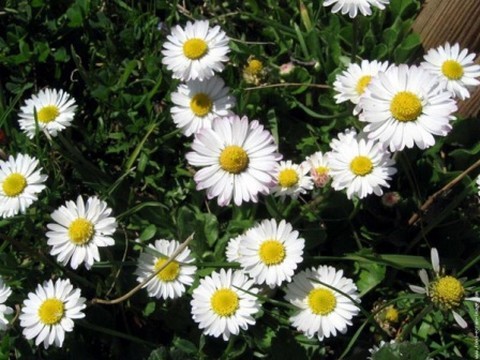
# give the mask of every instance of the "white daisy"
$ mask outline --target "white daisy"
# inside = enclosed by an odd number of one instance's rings
[[[185,248],[181,253],[154,278],[147,283],[146,286],[149,296],[152,297],[167,299],[169,298],[173,299],[182,296],[186,289],[185,285],[190,286],[193,282],[195,273],[197,269],[195,265],[191,265],[194,261],[189,249]],[[138,262],[138,267],[135,273],[137,275],[137,281],[141,283],[153,273],[157,271],[168,259],[176,250],[181,244],[177,241],[170,241],[161,239],[155,241],[155,245],[149,244],[147,250],[140,255]]]
[[[336,103],[341,103],[346,101],[350,101],[354,104],[357,105],[366,88],[374,77],[375,77],[379,74],[377,73],[386,71],[389,65],[388,62],[380,62],[376,61],[362,60],[361,64],[351,63],[342,73],[338,74],[333,85],[337,94],[335,95]],[[356,115],[360,112],[360,107],[356,106],[353,113]]]
[[[31,140],[35,135],[37,123],[39,130],[44,132],[47,137],[55,137],[57,133],[62,131],[66,128],[70,126],[73,120],[77,106],[74,99],[66,92],[62,90],[50,89],[47,88],[42,90],[36,95],[26,101],[24,106],[20,108],[21,112],[19,114],[20,119],[19,122],[20,127],[27,135]],[[37,120],[35,122],[35,111]]]
[[[258,289],[253,286],[253,280],[249,279],[242,271],[234,271],[221,269],[220,272],[214,272],[209,276],[200,280],[200,285],[193,291],[191,303],[193,320],[199,324],[199,328],[203,330],[204,334],[216,337],[222,335],[223,340],[227,341],[231,335],[238,335],[240,330],[246,330],[249,325],[255,325],[255,320],[253,316],[260,310],[260,305],[256,296]]]
[[[54,284],[52,280],[38,285],[36,291],[28,293],[28,299],[24,300],[23,305],[22,312],[20,316],[20,324],[23,328],[23,334],[28,339],[36,338],[34,343],[38,346],[42,342],[46,349],[53,344],[58,347],[62,347],[65,336],[65,332],[69,332],[73,331],[74,324],[73,320],[86,317],[82,310],[86,307],[85,303],[86,299],[82,297],[80,289],[73,287],[69,280],[57,279]]]
[[[299,237],[298,231],[293,230],[292,226],[283,219],[278,225],[275,219],[264,220],[259,224],[248,230],[244,235],[240,249],[240,256],[239,261],[244,271],[254,279],[257,284],[261,284],[265,283],[271,288],[279,286],[285,281],[289,282],[298,266],[303,260],[303,251],[305,243],[304,239]]]
[[[196,134],[192,146],[193,152],[187,153],[186,158],[191,165],[204,167],[195,174],[194,178],[197,184],[197,190],[207,189],[208,200],[218,196],[217,202],[221,206],[229,205],[233,197],[234,203],[239,206],[244,202],[252,201],[257,202],[257,193],[268,194],[274,183],[274,171],[281,156],[277,151],[277,147],[271,134],[256,120],[249,122],[246,117],[231,116],[233,117],[218,118],[213,121],[211,129],[203,129]]]
[[[48,238],[48,245],[52,246],[50,254],[57,257],[57,261],[65,265],[70,261],[70,266],[75,270],[83,261],[85,268],[90,269],[95,261],[100,261],[98,247],[104,247],[114,245],[114,240],[111,235],[116,231],[117,224],[115,218],[108,216],[112,213],[112,209],[108,207],[107,203],[97,198],[96,196],[88,198],[86,204],[83,200],[82,196],[78,196],[76,203],[73,201],[68,201],[63,205],[52,213],[51,216],[55,223],[51,223],[46,226],[50,230],[46,234]]]
[[[307,166],[295,164],[291,160],[286,161],[280,161],[280,162],[275,172],[276,184],[272,191],[275,196],[280,196],[283,201],[288,195],[295,199],[301,194],[305,194],[309,190],[313,190],[313,182],[311,177],[307,175],[309,169]]]
[[[46,186],[43,184],[46,180],[48,176],[41,174],[42,168],[37,169],[39,162],[37,159],[28,155],[19,154],[14,158],[11,154],[7,161],[0,160],[0,217],[11,217],[19,213],[25,213],[29,206],[38,199],[37,194],[41,192]]]
[[[193,23],[187,22],[185,29],[177,25],[171,29],[171,34],[167,36],[168,41],[163,44],[163,56],[162,63],[167,66],[167,69],[173,71],[173,78],[179,79],[183,81],[193,80],[197,79],[201,81],[209,78],[213,76],[215,72],[221,72],[224,68],[223,62],[229,61],[227,55],[230,50],[228,46],[229,39],[219,26],[210,29],[208,21],[196,21]]]
[[[6,330],[8,324],[8,320],[6,319],[5,315],[9,315],[13,313],[13,309],[12,308],[5,305],[4,304],[5,302],[11,294],[11,288],[4,283],[2,278],[0,276],[0,331],[2,330]]]
[[[393,166],[395,163],[388,151],[383,149],[379,143],[366,139],[362,137],[354,138],[347,136],[345,144],[335,143],[335,149],[328,153],[328,159],[330,167],[330,174],[332,178],[332,187],[337,191],[347,189],[347,196],[350,200],[354,194],[362,199],[373,192],[380,197],[383,193],[382,187],[390,187],[387,181],[391,180],[391,175],[395,174],[396,170]]]
[[[368,123],[363,129],[370,139],[376,139],[390,147],[391,151],[401,150],[405,147],[411,148],[415,145],[422,149],[432,146],[435,142],[433,135],[446,136],[451,129],[450,121],[454,119],[452,115],[457,109],[456,103],[452,98],[452,94],[448,91],[443,91],[439,88],[438,77],[431,74],[423,68],[414,66],[401,65],[397,66],[391,66],[385,73],[380,73],[371,81],[359,103],[362,110],[359,116],[360,120]]]
[[[329,145],[331,149],[336,151],[340,148],[346,146],[346,144],[353,143],[357,141],[358,134],[354,128],[347,128],[342,132],[337,134],[337,138],[334,138],[331,140]],[[328,161],[328,157],[327,155],[327,159]]]
[[[347,332],[347,326],[352,325],[351,319],[358,314],[359,308],[352,300],[360,302],[356,286],[351,279],[343,277],[343,270],[338,271],[334,268],[330,266],[320,266],[317,268],[307,269],[294,276],[292,282],[287,285],[285,299],[295,306],[300,309],[289,319],[293,326],[310,338],[316,335],[320,341],[331,336],[337,336],[337,331],[343,334]]]
[[[171,98],[172,102],[177,106],[172,107],[171,112],[173,120],[177,127],[181,129],[184,135],[189,136],[197,132],[203,128],[211,128],[211,124],[214,118],[219,117],[230,116],[234,114],[229,110],[235,105],[235,98],[229,95],[229,88],[224,86],[224,82],[219,76],[215,76],[205,81],[195,80],[188,81],[186,84],[180,84],[177,89],[177,92],[172,93]]]
[[[476,179],[477,188],[478,192],[478,196],[480,196],[480,175],[478,175]]]
[[[228,241],[226,249],[226,253],[227,261],[230,262],[239,262],[240,254],[240,249],[243,237],[243,235],[239,235],[238,237],[232,238]]]
[[[475,53],[468,54],[468,49],[462,49],[461,52],[458,42],[452,46],[447,42],[444,46],[440,46],[435,49],[430,49],[426,55],[424,55],[425,62],[422,62],[422,66],[433,74],[439,76],[442,89],[446,89],[454,93],[454,96],[463,100],[470,97],[469,90],[480,84],[480,65],[474,63],[476,55]]]
[[[455,320],[460,327],[465,328],[469,325],[463,318],[458,311],[462,306],[465,301],[472,301],[480,304],[480,297],[475,296],[471,297],[465,297],[468,290],[463,286],[464,279],[459,279],[450,275],[445,275],[445,269],[441,268],[438,252],[436,248],[431,248],[431,260],[433,272],[433,277],[431,283],[427,272],[424,268],[419,271],[419,275],[424,287],[413,285],[409,285],[410,289],[415,293],[424,294],[429,297],[430,301],[439,308],[444,311],[451,311]]]
[[[306,166],[309,170],[313,181],[316,186],[321,188],[325,186],[329,182],[330,178],[328,160],[328,155],[319,151],[307,157],[303,163],[303,166]]]
[[[342,16],[348,13],[350,18],[355,18],[359,12],[365,16],[372,14],[371,6],[373,6],[383,10],[385,8],[384,4],[388,4],[390,0],[325,0],[322,6],[329,6],[333,4],[332,13],[336,13],[341,10]]]

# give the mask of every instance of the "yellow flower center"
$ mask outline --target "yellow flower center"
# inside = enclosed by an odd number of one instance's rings
[[[464,288],[460,281],[454,277],[450,276],[445,276],[440,278],[434,282],[430,286],[430,296],[433,302],[442,308],[449,310],[456,307],[460,305],[460,304],[463,299],[465,292]]]
[[[371,173],[373,169],[373,164],[369,157],[359,155],[361,156],[356,156],[351,162],[350,164],[350,168],[353,173],[358,176],[363,176],[367,175]]]
[[[394,323],[398,322],[399,316],[398,310],[394,307],[392,306],[390,306],[386,309],[385,314],[385,320],[387,320],[389,322]]]
[[[42,123],[48,123],[55,120],[58,116],[60,113],[58,108],[54,105],[50,105],[44,107],[37,112],[37,120]]]
[[[441,72],[450,80],[457,80],[461,79],[464,73],[464,70],[462,65],[458,62],[454,60],[446,60],[442,65]]]
[[[317,175],[323,175],[327,174],[329,170],[328,167],[322,166],[318,166],[320,167],[316,167],[315,170]]]
[[[308,304],[311,310],[315,314],[324,316],[330,314],[336,307],[337,302],[336,298],[334,294],[330,289],[322,288],[318,288],[311,290],[308,296]]]
[[[212,100],[207,94],[203,93],[196,93],[198,94],[194,95],[190,102],[190,107],[192,111],[196,116],[203,117],[212,111],[213,104]]]
[[[164,282],[169,282],[173,281],[177,279],[180,273],[180,266],[178,262],[174,261],[170,263],[162,270],[157,274],[158,279],[159,279]],[[168,259],[164,258],[158,258],[154,266],[154,271],[156,271],[167,262]]]
[[[43,302],[39,308],[38,313],[41,322],[45,325],[54,325],[60,322],[64,315],[65,310],[64,305],[62,301],[55,298],[48,298]]]
[[[89,242],[92,238],[94,234],[94,225],[88,220],[84,218],[78,218],[72,222],[68,229],[68,233],[71,241],[76,245],[83,245]]]
[[[211,300],[211,305],[212,309],[216,314],[220,316],[227,317],[233,315],[239,307],[239,299],[237,293],[230,289],[219,289],[212,295]]]
[[[299,179],[298,175],[296,171],[292,169],[284,169],[279,173],[278,180],[280,186],[288,188],[294,186],[298,183]]]
[[[252,75],[258,75],[262,72],[263,68],[263,64],[260,60],[254,59],[250,60],[249,59],[247,67],[245,69],[246,72]]]
[[[414,121],[421,115],[423,108],[421,101],[419,97],[413,93],[408,91],[401,91],[396,94],[392,100],[390,104],[390,110],[392,115],[397,121],[406,122],[410,121]]]
[[[2,185],[3,191],[7,197],[15,197],[22,193],[27,185],[27,181],[26,179],[22,174],[18,173],[12,173],[6,177]]]
[[[364,75],[366,76],[362,76],[358,81],[356,86],[356,90],[357,94],[362,95],[370,82],[372,77],[369,75]]]
[[[188,40],[183,44],[183,52],[186,57],[191,60],[196,60],[202,58],[208,51],[208,44],[202,39],[197,38],[193,38]]]
[[[241,173],[247,168],[249,163],[249,159],[248,155],[245,150],[241,147],[236,145],[228,146],[221,152],[219,162],[222,169],[230,173],[237,174]]]
[[[261,245],[258,251],[258,254],[262,262],[268,266],[273,265],[277,265],[281,263],[284,259],[286,254],[285,252],[285,248],[283,244],[277,240],[265,240]]]

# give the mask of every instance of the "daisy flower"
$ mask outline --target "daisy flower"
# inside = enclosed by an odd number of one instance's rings
[[[193,23],[187,22],[185,29],[178,25],[172,28],[171,34],[167,36],[168,41],[163,44],[163,56],[162,63],[166,65],[167,69],[173,71],[173,78],[179,79],[183,81],[193,80],[197,79],[201,81],[205,80],[213,76],[215,72],[221,72],[224,68],[223,62],[229,61],[227,55],[230,50],[228,46],[229,39],[218,25],[210,29],[208,21],[196,21]]]
[[[341,73],[337,76],[333,85],[334,89],[337,93],[334,97],[336,99],[336,103],[341,103],[346,101],[350,101],[357,106],[361,97],[364,93],[366,88],[373,78],[377,76],[379,72],[385,72],[389,66],[388,62],[383,62],[364,60],[360,64],[352,63]],[[356,106],[353,113],[356,115],[360,112],[360,107]]]
[[[246,117],[231,116],[233,117],[218,118],[213,121],[211,129],[203,129],[196,134],[192,146],[193,151],[185,154],[190,165],[204,167],[195,174],[194,178],[197,184],[197,190],[207,189],[208,200],[218,196],[217,202],[221,206],[229,205],[233,197],[235,204],[239,206],[244,202],[252,201],[257,202],[257,193],[268,194],[274,183],[274,171],[281,156],[277,151],[277,147],[271,134],[256,120],[249,122]]]
[[[31,139],[35,136],[37,124],[39,130],[44,132],[47,137],[55,137],[57,133],[62,131],[66,128],[70,126],[73,120],[77,106],[74,99],[66,92],[62,90],[50,89],[47,88],[42,90],[31,98],[26,101],[24,106],[20,108],[19,121],[20,128],[25,132],[27,136]],[[36,121],[35,118],[35,111],[36,113]]]
[[[480,297],[466,297],[468,291],[463,284],[463,280],[450,275],[445,275],[445,269],[440,267],[439,255],[436,248],[431,248],[431,260],[433,272],[433,277],[431,282],[427,272],[424,268],[419,271],[419,275],[424,287],[413,285],[408,285],[413,292],[426,295],[435,306],[444,311],[451,311],[454,318],[458,325],[463,328],[467,328],[467,324],[458,311],[466,301],[472,301],[480,304]]]
[[[397,66],[391,66],[386,72],[378,74],[367,88],[364,95],[360,100],[359,104],[362,110],[359,116],[360,120],[368,123],[363,129],[370,139],[375,139],[389,147],[391,151],[402,150],[406,147],[411,148],[415,145],[422,149],[432,146],[435,142],[433,135],[446,136],[451,129],[450,121],[454,119],[452,115],[457,109],[456,103],[452,98],[452,94],[448,91],[442,91],[438,83],[438,78],[421,67],[401,65]]]
[[[239,262],[240,254],[240,249],[243,237],[243,235],[239,235],[238,237],[232,238],[228,241],[226,249],[226,253],[227,261],[230,262]]]
[[[253,316],[260,310],[260,305],[256,296],[258,289],[253,286],[253,280],[249,279],[241,270],[234,271],[221,269],[220,272],[214,272],[209,276],[200,280],[200,285],[193,291],[191,303],[193,320],[198,323],[204,334],[216,337],[222,336],[223,340],[227,341],[231,335],[238,335],[240,330],[246,330],[249,325],[255,325],[255,320]]]
[[[350,200],[354,195],[363,198],[372,193],[380,197],[383,193],[382,187],[390,187],[387,181],[391,180],[391,175],[395,174],[396,170],[393,166],[395,163],[389,152],[383,149],[379,143],[360,137],[355,138],[347,136],[343,136],[346,140],[344,144],[335,142],[334,149],[328,155],[328,159],[330,167],[330,174],[332,178],[332,187],[338,191],[345,189],[347,190],[347,196]]]
[[[115,218],[109,216],[113,210],[108,207],[107,203],[97,198],[96,196],[88,198],[86,204],[83,200],[82,196],[78,196],[76,203],[73,201],[68,201],[63,205],[52,213],[51,216],[55,223],[51,223],[46,226],[50,230],[45,234],[48,238],[48,245],[52,246],[50,253],[53,256],[57,256],[57,260],[66,266],[69,261],[72,269],[77,269],[80,264],[84,263],[85,268],[90,269],[95,261],[100,261],[98,247],[104,247],[114,245],[114,240],[111,236],[115,232],[117,225]]]
[[[303,163],[303,167],[304,166],[308,168],[313,181],[316,187],[322,188],[329,182],[330,178],[329,171],[330,171],[328,163],[328,155],[319,151],[307,157]]]
[[[294,314],[289,320],[293,326],[310,338],[316,335],[320,341],[331,336],[337,336],[337,331],[343,334],[347,332],[347,326],[352,325],[351,319],[358,314],[359,308],[351,299],[358,302],[359,300],[357,288],[352,280],[343,276],[343,270],[337,270],[333,267],[329,266],[320,266],[317,268],[313,268],[302,271],[293,278],[292,282],[287,285],[285,299],[299,309]],[[349,295],[349,298],[343,294]]]
[[[430,49],[426,55],[424,55],[425,62],[422,62],[422,66],[427,70],[440,78],[440,84],[442,89],[446,89],[452,92],[454,96],[463,100],[470,97],[469,90],[480,84],[480,65],[474,63],[476,54],[472,53],[468,54],[468,49],[460,49],[458,42],[452,46],[447,42],[444,46],[440,46],[435,49]]]
[[[180,84],[175,92],[171,96],[172,102],[176,105],[171,110],[172,117],[177,127],[181,130],[184,135],[189,136],[197,132],[203,128],[211,128],[212,119],[218,117],[230,116],[234,114],[229,110],[235,105],[235,99],[229,95],[229,88],[224,86],[225,84],[221,78],[215,76],[205,81],[193,80],[189,81],[185,84]]]
[[[24,214],[29,206],[38,199],[37,194],[41,192],[46,186],[44,184],[48,176],[41,174],[42,168],[37,169],[39,162],[37,159],[28,155],[18,154],[15,158],[11,154],[7,161],[0,160],[0,217],[11,217],[19,213]]]
[[[277,224],[275,219],[264,220],[259,224],[247,231],[244,235],[240,249],[240,256],[239,261],[244,271],[254,279],[257,284],[265,284],[272,288],[279,286],[285,281],[289,282],[294,273],[299,263],[303,262],[303,251],[305,243],[304,239],[299,237],[298,231],[294,231],[291,225],[284,220]]]
[[[56,279],[55,283],[51,280],[38,285],[36,291],[28,293],[28,299],[24,300],[22,311],[20,317],[20,324],[23,328],[23,334],[28,339],[36,338],[34,343],[38,346],[42,342],[46,349],[53,344],[58,347],[62,347],[65,336],[65,332],[72,332],[74,325],[73,319],[85,318],[85,314],[81,311],[86,307],[85,303],[86,299],[81,296],[81,290],[73,287],[69,280]]]
[[[244,67],[242,75],[246,83],[251,84],[258,86],[262,80],[265,76],[267,72],[261,60],[252,57],[247,60],[247,65]]]
[[[4,283],[2,278],[0,278],[0,330],[6,330],[8,322],[8,321],[5,316],[5,315],[9,315],[13,313],[13,309],[3,304],[5,303],[5,302],[11,294],[11,290],[9,286],[8,286]]]
[[[359,12],[365,16],[372,14],[371,6],[377,7],[382,10],[385,9],[385,4],[389,4],[389,0],[325,0],[323,4],[325,7],[333,5],[332,13],[336,13],[340,11],[344,15],[348,13],[350,18],[355,18]]]
[[[186,290],[186,285],[189,286],[193,283],[196,266],[190,264],[194,261],[189,249],[185,248],[176,258],[145,285],[149,296],[153,297],[166,299],[170,298],[172,299],[180,297]],[[138,282],[142,282],[161,267],[176,250],[181,244],[177,241],[170,241],[162,239],[156,240],[154,245],[149,244],[146,252],[141,253],[138,262],[138,267],[135,272]],[[147,250],[151,248],[153,251]]]
[[[280,196],[283,201],[287,196],[291,196],[294,200],[301,194],[305,194],[309,190],[313,190],[313,182],[311,177],[307,175],[309,169],[307,166],[295,164],[291,160],[286,161],[281,160],[275,173],[276,180],[276,184],[272,191],[275,196]]]

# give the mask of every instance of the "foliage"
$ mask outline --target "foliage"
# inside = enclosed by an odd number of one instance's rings
[[[478,311],[471,306],[466,313],[471,331],[455,328],[451,314],[433,310],[404,333],[405,328],[425,306],[425,299],[409,292],[408,284],[420,284],[416,270],[429,267],[429,246],[437,247],[447,267],[475,280],[478,276],[480,254],[478,197],[473,181],[475,172],[437,199],[416,225],[408,225],[409,218],[432,195],[478,159],[478,119],[457,119],[451,134],[426,151],[412,149],[396,154],[399,171],[389,186],[402,196],[396,207],[386,208],[378,197],[349,201],[344,194],[329,188],[316,189],[302,199],[282,201],[270,195],[256,204],[220,207],[195,188],[194,171],[184,159],[192,141],[177,130],[170,117],[170,95],[179,83],[161,63],[161,48],[171,27],[191,19],[207,19],[221,26],[231,39],[230,61],[221,76],[237,98],[235,112],[258,120],[273,132],[283,157],[298,163],[317,150],[327,151],[330,139],[347,127],[361,128],[349,105],[335,103],[333,90],[315,85],[332,85],[336,75],[345,68],[347,63],[365,58],[400,63],[418,63],[423,53],[419,37],[409,30],[421,5],[419,0],[393,0],[386,10],[352,20],[345,16],[334,15],[318,1],[194,1],[6,0],[0,14],[0,128],[4,133],[1,148],[5,154],[27,153],[38,158],[48,176],[47,189],[25,215],[0,220],[0,274],[12,289],[11,304],[20,304],[39,282],[56,277],[70,278],[87,299],[120,297],[137,284],[133,273],[140,253],[148,243],[161,238],[183,240],[195,232],[191,246],[199,269],[195,282],[219,267],[237,267],[225,261],[226,242],[265,218],[287,219],[306,241],[306,255],[301,269],[325,263],[343,269],[346,275],[354,279],[360,291],[362,312],[347,333],[321,342],[296,333],[288,324],[290,311],[280,288],[267,296],[256,325],[228,342],[203,335],[190,316],[190,293],[176,301],[153,301],[144,290],[116,306],[89,303],[84,320],[78,321],[61,349],[37,347],[23,338],[18,320],[0,339],[0,358],[30,358],[71,359],[126,358],[136,359],[285,358],[365,359],[378,340],[399,336],[406,342],[381,349],[375,359],[395,359],[405,350],[411,360],[435,356],[472,358],[477,351],[471,325],[478,326]],[[91,271],[81,268],[75,271],[60,265],[50,256],[45,234],[52,210],[80,194],[97,195],[111,206],[120,225],[114,247],[102,249],[102,260]],[[17,114],[25,99],[45,87],[66,89],[76,100],[79,107],[73,125],[51,141],[40,135],[30,142],[18,127]],[[401,316],[391,336],[373,319],[372,308],[382,300],[397,307]],[[259,87],[242,81],[242,69],[251,56],[262,60],[268,73]],[[282,77],[279,66],[291,61],[296,65],[293,72]],[[472,282],[472,293],[478,289],[478,283]]]

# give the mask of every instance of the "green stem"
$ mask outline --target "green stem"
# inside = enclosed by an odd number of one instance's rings
[[[126,334],[118,331],[90,323],[84,320],[76,320],[76,324],[87,329],[106,334],[111,336],[125,339],[134,342],[142,344],[153,347],[158,347],[158,344],[143,340],[143,339]]]
[[[419,313],[417,315],[405,328],[398,338],[401,340],[405,340],[407,336],[411,333],[415,325],[421,321],[433,308],[433,304],[431,302],[427,307],[423,308],[423,310]]]
[[[352,30],[353,34],[352,45],[351,57],[351,61],[353,64],[356,60],[356,57],[358,45],[358,39],[359,25],[358,21],[359,17],[358,16],[353,19],[353,26]]]

